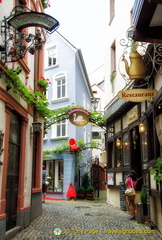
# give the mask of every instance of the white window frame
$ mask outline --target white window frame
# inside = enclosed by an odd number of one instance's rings
[[[46,50],[47,52],[46,57],[47,55],[46,62],[46,67],[48,68],[58,65],[58,49],[57,45],[53,45],[55,46],[52,46],[46,49],[48,50]],[[55,59],[54,58],[56,59],[55,62],[53,62],[50,66],[49,64],[49,60],[50,54],[49,54],[52,50],[51,59]]]
[[[62,72],[57,74],[53,77],[53,81],[52,85],[53,89],[53,94],[52,101],[59,101],[66,100],[68,99],[67,90],[67,84],[68,86],[67,78],[67,74],[66,72]],[[65,80],[65,85],[64,83],[65,89],[65,96],[62,96],[62,86],[63,86],[61,83],[61,89],[60,87],[61,91],[60,89],[61,93],[61,95],[58,99],[57,95],[58,85],[57,85],[59,80],[62,80],[64,78]]]
[[[52,134],[51,139],[68,138],[66,137],[68,137],[67,134],[68,127],[68,123],[67,119],[65,119],[63,120],[58,122],[54,124],[53,123],[51,130],[52,128]],[[62,126],[65,125],[65,135],[62,135],[62,133],[59,137],[57,134],[57,129],[59,125],[61,129],[60,132],[62,132]],[[65,121],[65,123],[62,122]]]

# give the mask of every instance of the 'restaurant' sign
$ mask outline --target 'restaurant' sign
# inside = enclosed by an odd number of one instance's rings
[[[69,119],[72,124],[78,126],[82,126],[86,125],[89,121],[89,118],[90,114],[87,110],[80,108],[75,108],[70,110],[66,113],[69,115]]]
[[[157,95],[157,90],[155,89],[129,89],[131,90],[119,91],[118,93],[118,97],[121,99],[125,99],[126,103],[127,101],[136,102],[142,102],[148,100],[146,101],[150,101],[152,99],[150,98],[155,98]]]
[[[37,12],[31,11],[33,12],[24,12],[20,14],[18,14],[11,18],[8,22],[8,24],[14,27],[15,29],[19,31],[23,29],[24,28],[33,26],[36,27],[40,27],[45,29],[49,31],[50,32],[54,30],[55,28],[59,26],[59,22],[56,19],[49,15],[44,13]]]

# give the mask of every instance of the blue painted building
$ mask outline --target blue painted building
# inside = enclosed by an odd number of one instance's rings
[[[65,107],[74,103],[75,106],[82,106],[87,110],[91,109],[91,100],[93,95],[87,73],[81,50],[76,48],[58,32],[56,32],[51,35],[46,44],[45,59],[45,78],[49,79],[51,83],[48,88],[47,97],[49,101],[49,108],[53,110]],[[81,177],[84,173],[84,171],[89,171],[89,165],[85,164],[91,160],[91,150],[86,150],[84,159],[81,163],[79,174],[75,175],[76,160],[74,155],[71,155],[69,151],[62,152],[61,156],[55,153],[49,154],[45,154],[43,158],[46,168],[49,181],[48,192],[55,193],[62,192],[64,198],[66,198],[66,194],[69,183],[74,183],[76,187],[80,185]],[[52,125],[44,139],[43,146],[43,150],[53,150],[57,144],[63,141],[68,142],[70,138],[79,139],[84,139],[85,143],[91,142],[91,124],[89,123],[84,126],[75,126],[67,119]]]

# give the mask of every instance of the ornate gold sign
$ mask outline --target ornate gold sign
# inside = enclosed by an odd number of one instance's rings
[[[136,102],[142,102],[148,100],[146,101],[150,101],[152,99],[150,98],[155,98],[157,95],[157,90],[155,89],[129,89],[131,90],[119,91],[118,93],[118,97],[121,99],[125,99],[126,103],[127,101]]]
[[[90,113],[87,110],[79,108],[75,108],[70,110],[66,113],[69,115],[69,119],[72,124],[78,126],[82,126],[86,125],[89,121],[89,117]]]

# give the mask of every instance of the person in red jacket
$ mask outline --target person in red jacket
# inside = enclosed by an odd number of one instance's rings
[[[137,175],[135,171],[133,170],[132,169],[126,180],[125,184],[127,188],[131,188],[134,187],[132,188],[136,189],[137,179],[138,181],[137,176]],[[135,220],[135,209],[136,211],[135,202],[135,195],[133,196],[127,196],[128,202],[129,202],[130,210],[131,217],[130,220]]]

